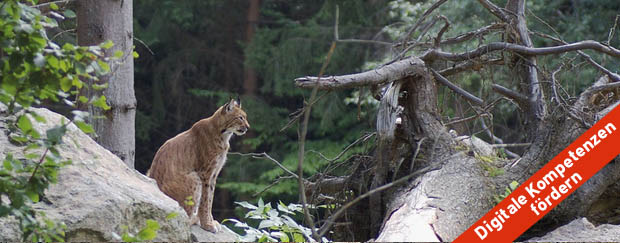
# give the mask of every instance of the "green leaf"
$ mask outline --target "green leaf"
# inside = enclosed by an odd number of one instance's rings
[[[281,232],[281,234],[279,238],[279,241],[282,242],[289,242],[290,240],[287,234],[283,232]]]
[[[96,107],[98,107],[104,110],[109,110],[111,107],[107,104],[106,99],[106,97],[102,95],[102,96],[99,97],[94,99],[92,102],[92,106],[93,105]]]
[[[293,241],[296,242],[305,242],[306,240],[302,234],[297,233],[293,233]]]
[[[113,57],[116,58],[121,58],[123,55],[124,54],[123,51],[118,50],[114,52]]]
[[[51,67],[58,69],[60,67],[59,64],[59,60],[53,55],[48,55],[47,57],[47,61]]]
[[[3,165],[6,170],[10,171],[14,170],[13,169],[12,163],[8,160],[5,159],[3,162]]]
[[[29,118],[25,115],[21,115],[18,120],[18,126],[22,132],[26,133],[32,129],[32,124]]]
[[[509,185],[511,190],[515,190],[518,186],[520,184],[516,181],[512,181]]]
[[[165,219],[168,220],[170,220],[176,218],[179,214],[177,212],[173,212],[169,214],[168,214]]]
[[[59,80],[60,82],[61,89],[65,92],[67,92],[71,89],[72,85],[72,80],[71,80],[66,77],[64,77]]]
[[[50,2],[50,7],[51,9],[56,11],[57,10],[59,9],[58,5],[53,2],[51,4]]]
[[[37,203],[35,202],[39,202],[39,194],[37,192],[30,189],[27,189],[25,193],[29,197],[31,201]]]
[[[64,44],[63,44],[62,48],[63,50],[72,51],[76,49],[75,45],[74,45],[70,43],[66,43]]]
[[[278,226],[279,225],[276,221],[270,220],[262,220],[259,224],[258,228],[260,229],[265,228],[269,228],[274,226]]]
[[[157,236],[156,231],[153,230],[148,228],[145,228],[138,233],[137,238],[138,239],[139,239],[142,241],[146,241],[154,239]]]
[[[87,122],[81,121],[74,121],[74,122],[78,128],[84,132],[84,133],[89,134],[94,133],[95,131],[91,125],[86,123]]]
[[[79,96],[78,99],[80,103],[82,103],[86,104],[88,102],[88,98],[87,98],[84,96]]]
[[[139,57],[139,56],[138,52],[134,51],[133,50],[133,54],[132,52],[134,59],[140,58]]]
[[[99,46],[104,49],[108,49],[114,46],[114,43],[110,40],[108,40],[106,41]]]
[[[106,82],[107,83],[99,84],[93,84],[92,87],[95,91],[98,91],[108,88],[109,84]]]
[[[76,16],[75,12],[69,9],[66,9],[63,13],[63,15],[67,18],[75,18]]]
[[[66,132],[66,126],[62,125],[61,126],[57,126],[53,128],[47,130],[46,133],[47,137],[47,141],[53,145],[61,143],[62,139],[62,138]]]
[[[155,231],[159,230],[160,227],[158,222],[154,220],[151,219],[147,219],[146,223],[147,223],[146,229],[147,228]]]
[[[98,60],[97,62],[98,64],[105,73],[106,71],[106,73],[110,71],[110,67],[109,64],[101,60]]]
[[[246,201],[242,201],[244,202],[234,202],[237,204],[245,208],[254,210],[258,208],[257,207],[251,204]]]
[[[47,122],[45,118],[43,116],[36,114],[38,113],[33,112],[29,113],[32,115],[37,122],[41,123],[45,123]]]
[[[40,157],[40,155],[35,153],[29,153],[25,155],[25,158],[32,160]]]

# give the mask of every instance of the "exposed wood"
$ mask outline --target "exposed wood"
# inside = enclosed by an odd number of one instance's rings
[[[322,77],[320,78],[308,76],[295,79],[296,85],[302,88],[312,88],[316,85],[319,90],[329,90],[344,89],[362,86],[378,85],[398,80],[421,73],[425,71],[425,65],[423,61],[417,58],[412,57],[372,70],[360,73],[347,75]]]

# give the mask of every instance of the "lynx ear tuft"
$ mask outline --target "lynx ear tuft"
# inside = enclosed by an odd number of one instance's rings
[[[238,94],[235,100],[236,104],[239,108],[241,108],[242,104],[239,96]]]
[[[230,101],[225,104],[226,113],[232,111],[235,106],[239,108],[241,108],[241,102],[239,96],[236,97],[238,98],[233,98],[231,97]]]

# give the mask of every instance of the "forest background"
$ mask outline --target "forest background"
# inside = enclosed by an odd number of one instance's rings
[[[187,129],[196,121],[208,116],[231,96],[240,94],[252,128],[248,136],[233,138],[231,151],[267,153],[293,171],[297,163],[298,141],[295,127],[280,131],[289,121],[289,115],[299,109],[310,92],[295,87],[293,80],[298,77],[318,74],[334,37],[334,21],[337,4],[339,8],[339,39],[371,40],[376,42],[348,42],[338,43],[325,75],[338,75],[368,70],[388,61],[399,53],[390,46],[434,1],[387,1],[381,0],[359,1],[350,0],[332,1],[232,0],[228,1],[206,0],[135,1],[134,14],[135,45],[140,57],[135,62],[135,86],[138,108],[136,119],[136,169],[145,174],[156,151],[166,140]],[[312,111],[306,144],[307,151],[304,169],[308,176],[324,171],[329,161],[321,157],[333,158],[348,145],[366,133],[374,132],[377,103],[370,90],[327,92]],[[285,173],[271,161],[231,154],[218,180],[213,216],[219,219],[236,217],[234,201],[256,201],[260,196],[266,201],[298,202],[296,179],[280,179]],[[547,1],[528,1],[528,25],[531,30],[552,33],[568,42],[590,39],[603,42],[607,40],[609,32],[620,9],[620,2],[613,0],[582,1],[576,0],[551,0]],[[478,28],[493,19],[476,1],[450,1],[435,11],[450,18],[452,24],[445,36],[452,36]],[[514,105],[500,104],[494,108],[492,122],[494,133],[508,143],[520,143],[524,135],[518,133],[522,118]],[[492,69],[463,73],[451,79],[461,86],[485,97],[494,95],[485,84],[506,78]],[[592,68],[575,67],[578,71],[561,71],[558,77],[567,85],[569,93],[575,96],[599,76],[598,71]],[[440,106],[443,117],[467,117],[473,113],[445,87],[439,86]],[[475,135],[489,141],[477,123],[453,127],[460,135]],[[351,154],[372,154],[373,140],[349,150],[336,163],[346,162]],[[608,67],[619,67],[619,60],[586,51]],[[556,64],[553,55],[539,59],[543,68]],[[545,46],[551,44],[547,39],[534,38],[534,46]],[[476,47],[455,45],[451,51],[462,51]],[[613,38],[610,45],[620,46],[619,38]]]
[[[338,75],[371,70],[408,56],[421,56],[433,43],[433,36],[457,37],[473,29],[485,29],[471,41],[440,48],[455,53],[474,49],[491,41],[503,41],[507,38],[490,13],[475,1],[404,1],[400,0],[338,1],[211,0],[157,1],[135,1],[133,34],[126,38],[135,45],[135,85],[135,95],[138,102],[135,126],[136,133],[135,168],[145,174],[156,151],[166,140],[187,129],[195,122],[208,116],[232,96],[240,95],[252,128],[250,133],[234,140],[227,164],[218,181],[214,214],[217,219],[245,217],[234,201],[298,203],[297,182],[274,163],[275,159],[293,171],[298,161],[298,128],[295,121],[310,93],[294,85],[295,78],[310,75]],[[312,111],[305,143],[304,175],[309,181],[324,184],[353,175],[349,184],[360,184],[358,189],[350,187],[337,197],[322,194],[322,188],[309,188],[321,192],[318,198],[312,198],[312,203],[333,203],[313,212],[319,221],[352,196],[384,184],[379,178],[380,144],[373,138],[381,90],[371,87],[339,91],[321,91]],[[517,89],[510,63],[518,58],[501,52],[490,65],[472,63],[471,72],[462,72],[449,77],[455,84],[485,100],[495,100],[480,111],[446,87],[438,86],[437,99],[441,123],[460,135],[476,136],[491,143],[497,142],[492,136],[504,139],[498,143],[527,143],[528,113],[490,89],[500,84],[511,89]],[[620,3],[612,0],[585,1],[574,0],[528,1],[525,15],[535,47],[554,46],[554,40],[573,42],[590,39],[612,47],[619,46],[618,28]],[[588,64],[582,53],[565,53],[538,57],[536,69],[542,84],[561,88],[549,101],[570,103],[602,73]],[[102,43],[100,47],[74,48],[76,37],[76,13],[68,9],[62,14],[48,13],[61,20],[59,28],[48,29],[49,41],[62,43],[64,51],[93,52],[87,55],[76,53],[75,61],[95,61],[100,50],[115,46],[112,42]],[[10,78],[33,80],[44,88],[43,93],[20,82],[44,100],[58,83],[65,91],[68,79],[56,80],[47,86],[34,75],[27,75],[4,68],[1,98],[5,102],[11,90],[22,95]],[[20,52],[30,49],[12,46],[17,42],[3,41],[3,45],[12,58],[9,63],[22,63],[12,57],[23,57],[26,71],[37,71],[44,63],[40,53],[33,58]],[[382,215],[371,215],[375,225],[355,225],[364,235],[355,234],[350,240],[366,240],[376,235]],[[583,51],[612,72],[618,72],[619,60],[593,51]],[[17,31],[36,35],[30,25],[23,23],[12,7],[20,5],[7,1],[5,14],[12,14]],[[15,122],[25,137],[11,137],[15,139],[37,138],[27,116],[23,115]],[[56,21],[38,16],[38,12],[30,10],[20,16],[43,24],[34,26],[55,26]],[[526,147],[516,147],[509,150],[499,149],[498,158],[518,158]],[[412,33],[422,13],[434,7],[440,5],[428,22]],[[52,154],[65,126],[46,134]],[[24,192],[35,203],[45,187],[34,187]],[[82,130],[93,132],[77,111],[74,121]],[[70,110],[50,103],[40,103],[34,102],[70,116]],[[393,181],[399,174],[400,162],[389,160]],[[98,61],[89,72],[110,70],[110,65]],[[446,61],[434,61],[432,66],[449,69],[456,64]],[[104,98],[94,97],[89,103],[102,108],[107,106]],[[489,177],[498,176],[505,171],[483,166]],[[411,36],[420,36],[404,51],[401,43]],[[10,163],[22,164],[8,155],[4,167],[12,171]],[[40,48],[48,37],[29,39]],[[32,99],[18,98],[18,104],[30,106]],[[368,201],[358,202],[358,208],[369,208]],[[552,142],[530,147],[553,147]],[[82,86],[76,77],[70,86]],[[77,17],[88,15],[86,11],[77,11]],[[375,178],[367,189],[369,174]],[[11,24],[2,29],[12,34]],[[412,159],[416,160],[422,139]],[[40,4],[56,9],[57,4]],[[132,119],[130,138],[134,140]],[[30,179],[37,173],[38,161]],[[413,90],[402,93],[402,99]],[[15,107],[8,101],[10,112]],[[368,223],[359,217],[356,222]],[[507,1],[495,1],[504,6]],[[444,20],[446,25],[434,24]]]

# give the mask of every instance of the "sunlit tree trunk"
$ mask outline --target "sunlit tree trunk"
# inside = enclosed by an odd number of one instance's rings
[[[121,158],[130,168],[134,168],[135,146],[135,120],[136,100],[134,92],[133,61],[133,35],[132,0],[82,0],[76,2],[78,9],[78,25],[77,29],[78,39],[78,44],[84,46],[100,44],[108,40],[112,40],[115,46],[105,51],[106,56],[111,56],[117,51],[122,51],[123,55],[117,64],[111,63],[111,73],[100,78],[100,83],[107,83],[108,87],[102,92],[107,98],[107,103],[112,108],[106,111],[90,106],[89,111],[93,117],[101,116],[105,118],[91,120],[97,135],[97,142]],[[95,90],[86,88],[85,94],[91,97],[99,94]]]

